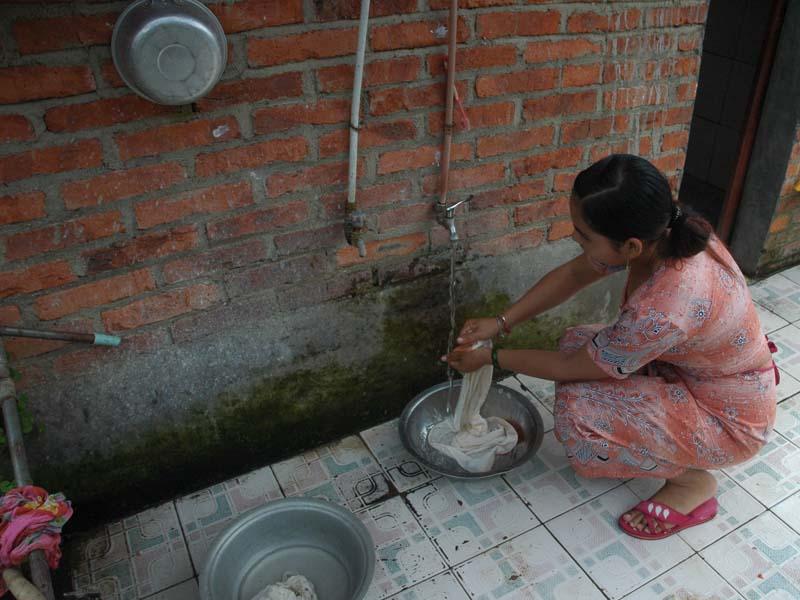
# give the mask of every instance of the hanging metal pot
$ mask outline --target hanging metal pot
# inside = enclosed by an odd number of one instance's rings
[[[124,82],[136,93],[155,103],[169,105],[189,104],[207,94],[219,81],[227,61],[227,42],[220,22],[208,8],[197,0],[136,0],[125,9],[116,22],[112,37],[111,48],[113,61]]]

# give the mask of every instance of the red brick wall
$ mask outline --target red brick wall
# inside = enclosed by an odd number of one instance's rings
[[[122,333],[131,348],[167,347],[196,313],[275,289],[296,300],[290,306],[320,303],[347,294],[353,282],[369,282],[372,268],[385,265],[413,276],[412,260],[446,251],[446,231],[433,222],[443,118],[445,0],[375,0],[370,30],[360,159],[360,202],[370,218],[369,256],[363,260],[343,242],[342,226],[347,156],[347,128],[358,13],[356,0],[241,0],[211,5],[229,35],[230,63],[221,84],[191,109],[153,105],[128,91],[111,64],[108,46],[116,14],[99,3],[5,4],[5,62],[0,71],[0,322]],[[473,128],[454,133],[451,198],[475,197],[459,226],[472,257],[491,256],[556,242],[570,234],[566,199],[575,172],[611,151],[629,151],[649,157],[676,182],[682,169],[695,91],[706,1],[564,2],[556,0],[464,0],[459,23],[458,89]],[[73,370],[95,355],[90,351],[60,344],[9,339],[7,348],[17,360],[28,358],[26,374]]]
[[[765,243],[764,250],[759,265],[759,271],[768,272],[792,264],[797,263],[800,258],[800,192],[795,191],[795,187],[800,181],[800,125],[796,135],[778,205]]]

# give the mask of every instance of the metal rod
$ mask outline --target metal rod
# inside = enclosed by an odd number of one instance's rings
[[[31,338],[53,340],[57,340],[104,345],[117,346],[121,341],[119,337],[105,334],[95,333],[85,333],[69,332],[46,330],[37,330],[4,326],[0,328],[0,336],[26,337]]]
[[[15,387],[11,377],[3,345],[0,339],[0,401],[2,408],[6,436],[16,484],[19,487],[32,484],[32,480],[25,450],[21,425],[17,408]],[[44,595],[47,600],[55,600],[49,566],[42,550],[38,550],[31,553],[28,559],[33,583]]]
[[[446,95],[446,106],[444,132],[444,141],[441,161],[441,189],[439,204],[445,207],[447,200],[448,184],[453,128],[453,109],[455,90],[456,56],[457,31],[458,21],[458,0],[451,0],[450,4],[449,23],[448,53]]]

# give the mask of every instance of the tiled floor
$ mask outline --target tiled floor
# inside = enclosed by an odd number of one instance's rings
[[[73,548],[83,558],[71,578],[77,590],[98,592],[104,600],[194,600],[199,598],[197,573],[215,536],[238,514],[274,499],[296,495],[321,497],[353,510],[366,525],[376,543],[377,563],[369,600],[502,600],[685,599],[800,599],[800,267],[754,285],[751,292],[760,306],[763,326],[781,349],[776,359],[782,372],[777,422],[770,442],[752,462],[718,472],[720,512],[715,520],[659,542],[643,542],[621,534],[615,522],[620,513],[658,489],[659,480],[588,480],[575,476],[552,432],[553,384],[522,377],[503,382],[526,395],[542,414],[547,433],[539,453],[525,465],[496,479],[467,483],[442,478],[422,468],[402,447],[393,421],[351,437],[108,525]]]

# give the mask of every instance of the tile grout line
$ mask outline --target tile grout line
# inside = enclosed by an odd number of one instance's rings
[[[138,600],[146,600],[154,598],[157,595],[174,589],[190,581],[193,581],[197,579],[197,576],[178,582],[162,590],[157,591],[149,595],[145,596],[140,596]],[[199,588],[199,581],[198,586]]]
[[[605,591],[589,574],[575,557],[569,551],[562,542],[550,529],[547,525],[554,520],[581,506],[617,489],[622,485],[625,485],[624,480],[621,484],[615,487],[570,509],[559,515],[557,515],[546,521],[540,519],[526,501],[509,482],[507,484],[512,490],[529,509],[540,522],[540,524],[555,541],[586,576],[591,583],[597,588],[604,597],[610,600],[610,596]]]

